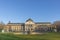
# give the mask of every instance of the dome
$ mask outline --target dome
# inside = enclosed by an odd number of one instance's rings
[[[30,21],[34,22],[33,21],[30,17],[27,21],[26,19],[26,22]]]

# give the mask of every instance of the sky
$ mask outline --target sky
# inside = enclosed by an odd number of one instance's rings
[[[53,22],[57,20],[57,21],[60,20],[60,0],[0,0],[0,22],[3,21],[4,23],[8,23],[10,21],[15,23],[16,21],[16,23],[19,22],[26,22],[27,19],[31,18],[31,19],[35,21],[33,22]]]

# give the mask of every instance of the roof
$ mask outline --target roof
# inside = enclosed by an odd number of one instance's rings
[[[10,24],[25,24],[23,23],[7,23]]]
[[[26,21],[26,22],[30,21],[34,21],[30,18],[27,20]]]
[[[51,24],[51,22],[34,22],[37,24]],[[25,24],[23,23],[7,23],[10,24]]]
[[[51,22],[36,22],[36,24],[51,24]]]
[[[56,21],[52,24],[56,25],[60,25],[60,21]]]

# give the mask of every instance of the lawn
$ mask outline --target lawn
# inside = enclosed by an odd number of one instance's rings
[[[34,35],[29,34],[31,35],[23,35],[19,34],[17,35],[10,33],[0,33],[0,40],[60,40],[60,33],[50,33],[52,32],[44,34],[40,34],[36,35],[38,34]]]

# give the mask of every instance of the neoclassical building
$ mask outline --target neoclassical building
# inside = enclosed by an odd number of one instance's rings
[[[54,21],[53,23],[49,22],[36,22],[34,21],[30,18],[26,20],[25,23],[13,23],[9,21],[7,24],[5,24],[2,22],[0,22],[0,32],[13,32],[26,33],[30,33],[37,32],[35,33],[48,32],[60,32],[60,21]]]
[[[36,32],[43,32],[50,31],[52,26],[51,27],[51,23],[49,22],[34,22],[30,17],[28,20],[27,19],[25,23],[13,23],[9,22],[9,23],[5,25],[3,29],[4,29],[4,32],[25,32],[29,33]]]

